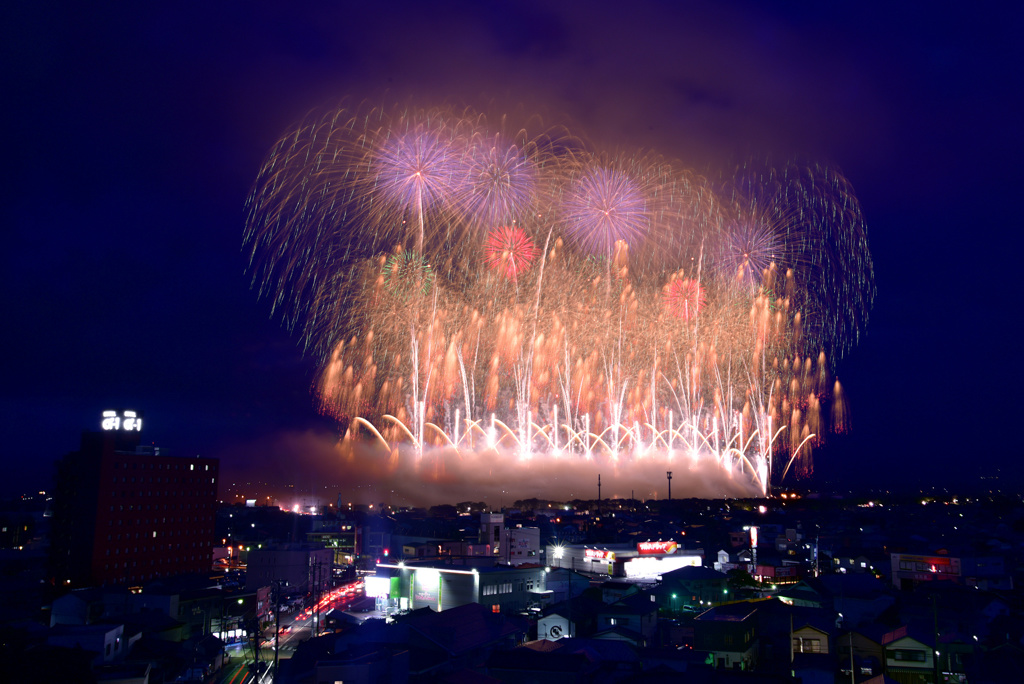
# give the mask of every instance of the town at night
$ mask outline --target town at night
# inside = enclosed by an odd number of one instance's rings
[[[300,684],[429,682],[990,683],[1016,681],[1024,650],[1024,480],[1014,418],[1022,377],[1014,352],[1020,134],[1021,9],[999,14],[939,6],[603,2],[563,3],[222,4],[93,8],[26,3],[4,10],[12,132],[5,197],[3,445],[6,477],[0,490],[0,638],[6,682]]]

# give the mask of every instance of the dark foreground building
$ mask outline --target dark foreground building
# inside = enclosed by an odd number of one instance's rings
[[[106,429],[100,432],[83,432],[79,450],[68,454],[59,462],[54,491],[50,569],[52,583],[70,587],[141,582],[151,579],[186,573],[209,572],[211,565],[218,477],[218,459],[206,458],[186,458],[161,455],[159,447],[140,445],[138,430]]]

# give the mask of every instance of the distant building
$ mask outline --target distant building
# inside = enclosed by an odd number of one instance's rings
[[[481,513],[477,544],[466,542],[446,542],[442,553],[451,556],[472,556],[489,555],[499,562],[515,565],[527,563],[541,563],[540,528],[519,526],[507,529],[504,513]],[[423,555],[418,557],[430,557]]]
[[[254,591],[280,581],[285,593],[294,594],[321,593],[330,586],[333,570],[334,550],[326,548],[318,544],[295,544],[265,545],[264,547],[249,550],[246,577],[246,591]]]
[[[443,540],[439,542],[441,549],[441,556],[447,560],[474,558],[493,558],[492,549],[491,545],[486,543],[473,542],[462,540]]]
[[[508,552],[508,538],[504,523],[504,513],[481,513],[479,537],[480,542],[491,545],[491,552],[496,559],[505,559]]]
[[[158,447],[139,444],[139,431],[110,430],[83,433],[79,450],[68,454],[59,462],[54,491],[50,574],[56,585],[73,586],[141,583],[150,579],[180,574],[209,572],[211,567],[219,467],[218,459],[173,457],[161,454]]]
[[[508,545],[509,549],[507,562],[512,565],[519,565],[527,563],[540,563],[540,530],[536,527],[515,527],[507,530]]]

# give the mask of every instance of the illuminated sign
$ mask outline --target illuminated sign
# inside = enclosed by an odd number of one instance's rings
[[[609,551],[596,549],[585,549],[584,554],[586,558],[594,560],[615,560],[615,554],[613,551]]]
[[[751,548],[756,548],[758,545],[758,526],[752,526],[749,531],[750,533]]]
[[[638,555],[674,554],[678,547],[677,542],[673,541],[663,541],[649,542],[638,542],[637,547]]]
[[[898,570],[903,571],[914,571],[920,573],[933,573],[953,575],[961,575],[960,559],[952,557],[923,556],[904,554],[893,554],[894,569],[898,557]]]
[[[102,414],[101,428],[105,431],[141,431],[142,423],[142,418],[136,411],[128,410],[119,411],[111,410],[106,410]]]

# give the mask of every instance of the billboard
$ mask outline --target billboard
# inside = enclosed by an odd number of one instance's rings
[[[676,553],[678,546],[677,542],[673,541],[658,541],[654,542],[649,541],[637,543],[637,549],[638,555],[670,555]]]

